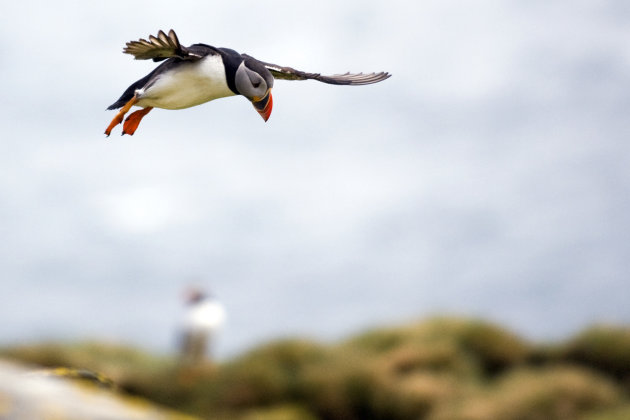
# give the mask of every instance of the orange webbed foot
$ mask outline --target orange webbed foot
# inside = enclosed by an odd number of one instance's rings
[[[137,129],[142,118],[151,111],[154,107],[147,107],[140,110],[134,112],[127,117],[123,125],[122,135],[126,134],[133,135]]]
[[[112,129],[123,121],[124,114],[120,114],[120,111],[114,118],[106,129],[105,132],[106,136],[110,136]]]
[[[107,128],[106,127],[105,133],[108,137],[110,135],[113,128],[122,122],[125,114],[129,111],[132,106],[138,102],[138,100],[135,95],[128,101],[119,111],[113,119]]]

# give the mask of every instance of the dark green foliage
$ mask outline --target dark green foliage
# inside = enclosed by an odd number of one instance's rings
[[[484,321],[453,318],[437,318],[424,322],[369,331],[336,345],[325,345],[305,340],[284,340],[266,344],[225,363],[194,368],[178,366],[174,359],[154,357],[128,348],[89,343],[77,345],[44,345],[9,349],[2,352],[6,356],[41,365],[77,367],[101,372],[114,380],[120,389],[176,409],[210,419],[323,420],[489,419],[565,419],[618,420],[630,411],[630,402],[622,387],[629,381],[630,337],[626,328],[591,328],[565,344],[534,345],[495,325]]]
[[[630,387],[630,328],[626,328],[607,326],[598,326],[589,328],[565,345],[563,355],[565,359],[579,363],[588,365],[605,372],[626,383]]]
[[[370,331],[349,341],[348,345],[378,354],[387,354],[391,349],[416,348],[417,362],[423,368],[452,368],[465,362],[488,374],[497,374],[507,367],[516,365],[525,361],[532,350],[530,345],[506,330],[484,321],[452,318],[437,318],[424,323],[403,327]]]
[[[590,411],[617,405],[621,399],[621,394],[610,379],[581,368],[562,366],[543,368],[524,368],[511,371],[499,379],[489,388],[482,388],[474,390],[459,404],[443,405],[431,416],[431,420],[501,420],[576,419],[582,414]]]

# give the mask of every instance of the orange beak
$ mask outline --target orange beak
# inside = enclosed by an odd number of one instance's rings
[[[269,118],[271,114],[273,105],[273,101],[271,93],[271,90],[269,90],[266,95],[262,98],[258,100],[255,98],[251,101],[254,107],[264,120],[266,122]]]

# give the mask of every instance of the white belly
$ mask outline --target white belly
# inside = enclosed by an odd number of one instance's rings
[[[175,68],[164,73],[148,88],[137,90],[136,94],[139,99],[137,105],[143,107],[154,107],[168,109],[180,109],[195,106],[218,98],[236,95],[229,88],[226,81],[225,70],[221,57],[215,55],[206,57],[198,61],[183,63]]]

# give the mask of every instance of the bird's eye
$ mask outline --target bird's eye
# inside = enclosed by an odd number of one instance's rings
[[[252,84],[254,88],[258,88],[260,86],[260,82],[259,81],[252,83]]]

